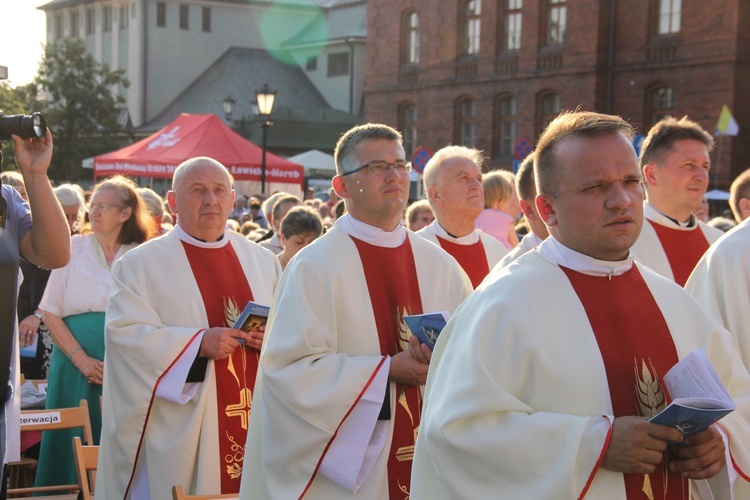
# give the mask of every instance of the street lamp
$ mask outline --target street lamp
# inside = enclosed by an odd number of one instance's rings
[[[266,167],[267,128],[273,125],[270,119],[276,95],[276,91],[272,90],[265,82],[263,86],[260,90],[256,90],[256,100],[253,104],[253,109],[259,121],[262,131],[262,153],[261,176],[261,192],[265,195]]]
[[[237,101],[229,94],[223,101],[223,107],[226,121],[231,123],[232,115],[235,105]]]

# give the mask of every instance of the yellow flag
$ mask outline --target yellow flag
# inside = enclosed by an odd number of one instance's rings
[[[739,131],[739,127],[737,123],[733,117],[727,105],[724,104],[721,111],[717,125],[716,129],[717,131],[717,135],[721,135],[736,136]]]

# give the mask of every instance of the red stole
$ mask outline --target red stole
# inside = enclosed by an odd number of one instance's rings
[[[470,278],[473,288],[475,288],[480,284],[490,271],[484,247],[481,238],[475,243],[470,245],[463,245],[451,242],[436,235],[438,242],[443,249],[457,260],[460,265]]]
[[[710,245],[697,223],[693,230],[687,231],[670,228],[649,220],[656,233],[669,262],[675,280],[680,286],[684,286],[693,270]]]
[[[615,417],[636,415],[651,417],[666,407],[671,399],[663,383],[663,376],[679,360],[670,331],[660,310],[636,265],[620,276],[600,277],[583,274],[560,266],[570,281],[584,308],[598,343],[604,364]],[[678,473],[669,472],[666,459],[652,474],[624,474],[627,499],[688,499],[688,481]]]
[[[215,458],[220,462],[221,484],[221,493],[238,493],[239,491],[249,417],[252,403],[252,394],[258,367],[259,351],[239,345],[230,358],[214,362],[217,392],[218,426],[219,456]],[[231,327],[247,303],[253,299],[251,288],[231,243],[215,250],[193,246],[183,241],[183,246],[202,297],[208,320],[209,327]]]
[[[351,237],[357,247],[363,267],[380,342],[381,354],[392,356],[408,348],[409,331],[401,318],[405,315],[421,314],[423,310],[416,268],[409,238],[400,246],[395,248],[385,248],[372,245]],[[409,489],[414,448],[420,421],[422,401],[418,387],[396,384],[396,409],[391,411],[394,422],[394,431],[388,462],[388,473],[389,495],[390,500],[409,498]]]

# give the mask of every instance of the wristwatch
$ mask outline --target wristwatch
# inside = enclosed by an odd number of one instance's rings
[[[43,319],[42,315],[39,312],[35,311],[33,312],[33,316],[37,317],[41,322]]]

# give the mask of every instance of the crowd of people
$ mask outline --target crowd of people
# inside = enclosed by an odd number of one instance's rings
[[[713,138],[694,121],[666,117],[649,131],[637,157],[632,144],[634,128],[617,116],[577,111],[553,119],[517,172],[484,171],[481,151],[450,145],[436,151],[423,170],[425,199],[408,204],[411,171],[398,130],[374,123],[355,127],[341,137],[334,152],[336,171],[327,200],[278,192],[268,197],[236,195],[228,169],[209,157],[190,158],[178,167],[166,198],[119,175],[102,181],[89,193],[70,183],[53,188],[46,176],[53,139],[15,141],[20,176],[3,174],[3,195],[16,209],[14,231],[24,263],[18,306],[18,343],[37,350],[20,361],[26,378],[49,378],[47,408],[70,407],[87,398],[99,456],[97,494],[105,498],[168,498],[174,484],[193,494],[233,493],[242,498],[680,498],[747,498],[750,494],[750,267],[746,257],[750,225],[750,169],[731,184],[730,213],[710,225],[705,205]],[[680,359],[703,349],[737,408],[718,423],[692,434],[648,421],[672,401],[663,377]],[[35,485],[75,483],[69,432],[43,434]],[[433,351],[408,330],[403,317],[431,313],[452,315]],[[268,322],[246,331],[232,327],[248,303],[270,307]],[[68,219],[53,238],[69,252],[51,251],[38,235]]]

